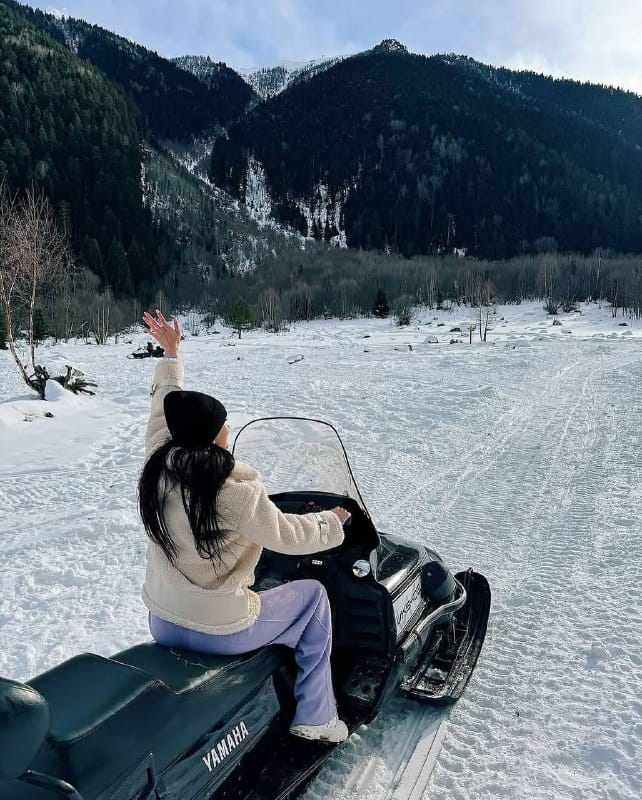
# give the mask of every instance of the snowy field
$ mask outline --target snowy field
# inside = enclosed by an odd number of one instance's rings
[[[443,722],[443,749],[423,797],[433,800],[639,799],[642,795],[642,470],[642,322],[610,315],[610,309],[583,305],[581,314],[562,315],[556,327],[537,302],[500,308],[488,344],[467,343],[468,310],[424,312],[410,328],[399,329],[389,320],[322,321],[295,325],[287,334],[248,333],[239,342],[221,325],[218,333],[187,338],[182,347],[188,387],[217,394],[228,407],[233,428],[255,416],[285,413],[329,419],[341,433],[366,503],[379,529],[414,537],[434,547],[454,570],[474,566],[488,577],[494,594],[488,636],[475,674],[461,702],[442,713],[396,698],[370,727],[361,729],[341,748],[306,791],[306,798],[387,798],[394,787],[395,773],[423,728]],[[22,681],[83,650],[107,655],[149,638],[139,588],[143,577],[145,540],[136,512],[136,483],[141,461],[153,360],[134,361],[126,356],[147,339],[142,332],[105,347],[74,344],[42,348],[40,361],[52,367],[72,363],[99,384],[96,398],[65,396],[46,404],[27,398],[8,352],[0,354],[0,674]]]

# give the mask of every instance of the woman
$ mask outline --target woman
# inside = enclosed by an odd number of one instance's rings
[[[177,358],[181,335],[177,319],[170,325],[158,310],[156,318],[146,312],[143,319],[149,333],[164,349],[165,355],[156,367],[146,439],[146,462],[139,481],[140,513],[149,539],[143,599],[150,612],[150,629],[155,640],[161,645],[223,655],[241,654],[269,644],[283,644],[294,648],[298,669],[295,685],[296,711],[290,732],[303,738],[340,742],[349,735],[345,723],[338,719],[330,671],[331,617],[327,594],[318,580],[294,581],[258,594],[250,590],[263,546],[280,553],[303,554],[334,548],[343,541],[343,525],[351,516],[343,507],[308,515],[284,514],[270,501],[257,471],[238,461],[227,451],[229,431],[226,409],[217,399],[200,393],[183,391],[183,366]]]

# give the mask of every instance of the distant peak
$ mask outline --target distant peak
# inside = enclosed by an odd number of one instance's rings
[[[372,48],[372,52],[381,53],[403,53],[407,54],[409,52],[407,47],[396,39],[384,39],[380,44]]]

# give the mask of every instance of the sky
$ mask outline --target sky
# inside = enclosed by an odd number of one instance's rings
[[[410,0],[350,2],[346,0],[212,0],[60,0],[32,0],[28,5],[84,19],[118,33],[168,57],[188,54],[207,55],[234,68],[246,68],[349,54],[368,49],[387,37],[402,41],[411,52],[425,54],[452,52],[467,55],[485,63],[621,87],[642,94],[642,2],[638,0]]]

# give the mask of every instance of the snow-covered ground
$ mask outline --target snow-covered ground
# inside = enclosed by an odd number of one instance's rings
[[[488,577],[494,594],[488,636],[475,674],[461,702],[443,713],[396,698],[368,729],[362,729],[341,747],[306,792],[307,798],[387,798],[407,743],[425,726],[445,721],[443,749],[424,796],[433,800],[639,798],[642,794],[642,598],[642,484],[641,459],[642,321],[611,317],[609,309],[583,305],[581,314],[561,315],[556,326],[537,302],[498,308],[498,322],[486,345],[467,343],[467,323],[475,314],[465,309],[421,313],[410,328],[398,328],[389,320],[321,321],[295,325],[284,335],[250,332],[239,341],[220,325],[219,333],[187,338],[182,347],[189,387],[217,394],[230,410],[234,428],[253,416],[287,413],[327,418],[340,430],[366,503],[379,528],[429,542],[454,569],[473,566]],[[41,360],[52,367],[72,363],[99,384],[96,398],[57,396],[47,404],[26,397],[8,352],[0,352],[0,674],[22,681],[83,650],[109,655],[148,637],[140,592],[146,543],[136,514],[136,482],[141,463],[152,361],[126,359],[147,338],[134,333],[132,342],[99,347],[81,343],[42,348]]]

